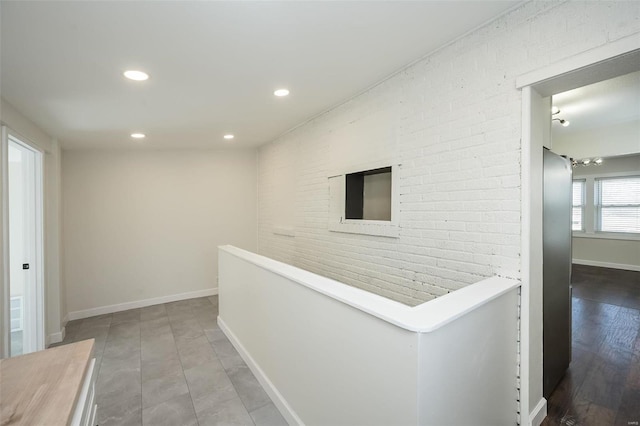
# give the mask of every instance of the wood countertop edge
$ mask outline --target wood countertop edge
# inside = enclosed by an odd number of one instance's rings
[[[71,405],[67,421],[67,425],[70,425],[74,415],[75,409],[82,391],[83,385],[87,377],[88,370],[94,353],[95,339],[92,338],[78,343],[90,342],[89,356],[85,358],[85,354],[74,353],[73,358],[78,359],[79,362],[84,362],[83,374],[79,383],[76,389],[72,405]],[[67,370],[72,367],[70,363],[67,367]]]
[[[42,425],[69,425],[73,418],[74,411],[78,402],[84,382],[87,376],[94,350],[94,338],[21,356],[2,360],[0,380],[0,426],[7,426],[19,424]]]

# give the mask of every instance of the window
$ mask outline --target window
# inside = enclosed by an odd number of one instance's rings
[[[328,176],[329,192],[329,214],[328,227],[329,231],[346,233],[398,238],[400,233],[399,220],[399,208],[398,185],[397,179],[399,164],[393,164],[389,161],[379,161],[351,168],[343,172],[339,170]]]
[[[629,233],[640,233],[640,176],[628,176],[630,177],[612,178],[604,178],[596,179],[596,205],[597,231],[604,232]]]
[[[10,299],[10,312],[11,332],[23,330],[23,315],[24,309],[22,296],[12,296]]]
[[[348,174],[346,175],[345,184],[345,219],[391,221],[392,172],[391,167],[387,167]]]
[[[584,222],[585,196],[585,179],[581,180],[574,180],[572,188],[572,231],[585,231]]]

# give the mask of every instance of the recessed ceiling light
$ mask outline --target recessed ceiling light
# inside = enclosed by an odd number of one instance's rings
[[[278,89],[274,91],[274,95],[278,97],[283,97],[289,95],[289,91],[290,90],[282,88],[284,89]]]
[[[146,137],[146,135],[142,133],[132,133],[130,136],[135,139],[142,139]]]
[[[123,73],[125,77],[131,80],[140,81],[144,81],[148,79],[149,79],[149,75],[146,73],[142,71],[136,70],[128,70]]]
[[[234,138],[234,135],[232,134],[226,134],[222,137],[224,137],[224,139],[230,140]]]

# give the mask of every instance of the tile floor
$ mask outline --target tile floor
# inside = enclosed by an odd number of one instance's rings
[[[100,426],[121,425],[185,426],[190,425],[287,425],[285,421],[244,362],[217,325],[218,303],[217,296],[170,303],[72,321],[67,324],[64,344],[90,338],[96,338],[97,396],[97,421]]]

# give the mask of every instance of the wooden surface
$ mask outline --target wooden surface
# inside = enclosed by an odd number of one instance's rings
[[[572,361],[566,375],[551,395],[548,402],[548,415],[542,426],[579,426],[638,425],[640,421],[640,272],[573,265],[573,342]]]
[[[12,358],[0,360],[0,426],[15,425],[66,425],[70,423],[89,363],[93,355],[94,339],[83,341]]]

